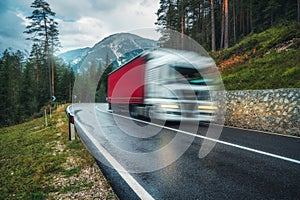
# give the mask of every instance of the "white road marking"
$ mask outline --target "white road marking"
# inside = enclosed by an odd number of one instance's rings
[[[278,133],[269,132],[257,130],[248,129],[244,128],[237,127],[224,125],[224,127],[228,128],[237,129],[244,130],[252,132],[257,132],[266,134],[280,136],[280,137],[284,137],[293,138],[300,139],[300,137],[295,136],[291,135],[285,135]]]
[[[137,182],[122,166],[117,160],[115,160],[113,156],[100,144],[99,143],[79,122],[76,122],[76,125],[80,127],[89,138],[91,141],[95,146],[103,155],[107,160],[114,168],[124,180],[132,189],[138,196],[141,199],[149,200],[153,200],[154,198]]]
[[[298,160],[275,154],[258,150],[251,148],[235,144],[223,141],[216,139],[211,138],[184,131],[156,124],[149,122],[144,121],[132,118],[117,114],[113,113],[110,113],[99,109],[101,108],[97,107],[96,107],[98,111],[102,112],[103,113],[109,114],[125,118],[131,120],[144,123],[155,126],[173,131],[178,132],[200,138],[205,139],[222,144],[245,150],[256,153],[272,157],[283,160],[291,162],[298,164],[300,164],[300,160]]]
[[[223,127],[234,129],[245,130],[245,131],[254,132],[262,133],[266,134],[279,136],[284,137],[299,139],[300,139],[300,137],[292,135],[286,135],[278,133],[270,132],[259,130],[250,129],[238,127],[226,125],[223,125]],[[216,124],[213,125],[220,126],[222,125]],[[209,124],[207,123],[202,123],[207,125]]]

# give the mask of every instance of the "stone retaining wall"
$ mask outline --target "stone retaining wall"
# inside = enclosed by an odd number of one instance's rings
[[[263,90],[228,91],[226,93],[226,106],[227,104],[226,112],[225,125],[233,126],[242,128],[273,132],[275,133],[300,136],[300,88],[295,89],[285,89]]]

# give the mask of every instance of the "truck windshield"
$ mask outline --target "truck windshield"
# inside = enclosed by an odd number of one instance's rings
[[[171,66],[170,75],[169,80],[173,82],[180,82],[187,81],[191,84],[198,85],[206,85],[206,82],[210,80],[208,80],[204,79],[199,72],[199,71],[194,68],[181,66]],[[172,68],[174,69],[176,70],[172,70]]]

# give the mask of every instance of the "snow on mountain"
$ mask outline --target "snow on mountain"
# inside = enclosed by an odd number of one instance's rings
[[[58,57],[62,58],[66,63],[70,63],[76,73],[80,73],[86,71],[91,65],[93,63],[97,66],[106,66],[107,55],[110,63],[111,62],[115,61],[119,66],[127,60],[132,58],[141,52],[146,49],[159,47],[157,41],[146,39],[136,35],[128,33],[119,33],[108,36],[101,41],[96,44],[91,48],[78,49],[74,50],[58,55]]]
[[[80,66],[80,62],[86,57],[88,53],[91,49],[92,48],[87,47],[86,48],[82,48],[74,50],[68,51],[64,53],[58,55],[59,58],[63,59],[64,62],[68,64],[75,70]]]

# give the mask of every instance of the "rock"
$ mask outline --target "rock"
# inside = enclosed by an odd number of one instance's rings
[[[278,117],[277,119],[276,117],[276,123],[279,124],[279,123],[282,119]]]
[[[284,101],[285,104],[288,104],[289,102],[288,98],[287,100],[286,98]]]
[[[267,94],[267,95],[264,99],[264,100],[266,103],[269,99],[269,94]]]
[[[287,114],[286,110],[285,112],[284,110],[283,115],[286,116]]]

